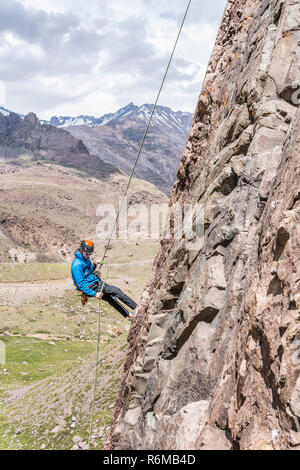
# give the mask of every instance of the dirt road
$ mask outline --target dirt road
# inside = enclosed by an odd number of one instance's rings
[[[50,296],[62,297],[64,295],[65,291],[73,288],[73,283],[71,278],[67,278],[65,279],[36,281],[8,282],[0,282],[0,305],[20,305],[37,297],[42,298],[46,298]],[[112,284],[116,283],[122,289],[126,289],[129,282],[134,284],[135,280],[126,273],[118,272],[118,268],[133,266],[137,267],[148,266],[152,264],[153,260],[144,260],[134,261],[122,263],[108,263],[109,271],[109,278],[107,282]],[[103,270],[103,280],[105,277],[105,267]]]
[[[21,305],[26,301],[34,299],[36,297],[45,298],[54,295],[60,297],[62,297],[67,289],[71,289],[73,284],[71,278],[66,279],[22,282],[12,283],[0,283],[0,305]]]

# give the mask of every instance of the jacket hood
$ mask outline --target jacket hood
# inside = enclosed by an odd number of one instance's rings
[[[81,260],[86,261],[82,255],[80,251],[80,249],[77,249],[74,253],[75,257]]]

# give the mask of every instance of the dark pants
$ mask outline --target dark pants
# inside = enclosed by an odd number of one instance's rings
[[[129,317],[129,312],[117,299],[121,300],[123,302],[133,310],[137,307],[137,304],[120,289],[118,287],[110,285],[101,280],[89,286],[93,291],[100,292],[102,288],[103,297],[102,298],[106,301],[112,306],[120,313],[121,313],[123,317]],[[104,285],[103,290],[102,287],[103,283]]]

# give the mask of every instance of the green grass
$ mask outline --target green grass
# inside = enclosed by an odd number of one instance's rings
[[[48,377],[70,365],[76,360],[82,359],[88,354],[92,352],[95,348],[93,344],[88,342],[64,341],[45,341],[39,339],[22,337],[8,337],[0,336],[0,340],[3,341],[6,347],[6,364],[0,368],[1,379],[0,384],[1,389],[16,388],[19,386],[28,385]],[[7,375],[3,375],[3,369],[7,369]],[[48,344],[54,342],[56,345]]]
[[[28,300],[21,305],[0,305],[0,334],[7,332],[14,334],[32,335],[43,334],[62,339],[71,338],[94,340],[96,336],[96,330],[98,301],[90,300],[84,308],[81,304],[81,297],[75,289],[65,291],[64,297],[57,297],[53,296]],[[151,272],[152,263],[147,263],[143,266],[128,265],[118,266],[110,266],[107,282],[119,286],[130,296],[138,302],[142,292]],[[69,266],[56,264],[34,264],[22,265],[13,264],[9,265],[2,265],[0,269],[6,269],[6,278],[24,279],[24,273],[32,279],[40,272],[40,277],[58,276],[60,271],[62,277],[68,275]],[[102,328],[104,332],[113,326],[122,328],[129,323],[104,300],[101,304],[102,320]],[[102,273],[102,278],[105,278],[105,267]],[[128,278],[128,283],[124,282]]]
[[[140,285],[144,286],[146,282],[149,278],[151,273],[152,267],[152,263],[148,263],[143,266],[135,266],[133,265],[121,266],[117,268],[111,267],[110,271],[109,271],[111,278],[117,278],[122,276],[126,279],[127,276],[130,279],[135,279],[135,283],[134,286]],[[131,285],[129,285],[129,289],[133,289]]]
[[[112,240],[110,247],[112,248],[107,251],[107,256],[106,258],[109,263],[127,263],[137,261],[150,260],[154,259],[160,247],[159,242],[148,240],[144,241],[132,241]],[[97,243],[95,250],[95,256],[101,259],[105,248],[105,243],[101,244]]]
[[[23,264],[1,263],[0,266],[0,282],[23,282],[30,281],[49,280],[64,279],[70,276],[70,266],[65,264],[53,263],[33,263]]]
[[[0,370],[0,449],[38,449],[42,447],[48,449],[69,449],[74,445],[72,440],[74,436],[79,436],[87,443],[90,420],[90,409],[95,369],[95,343],[58,341],[55,346],[46,341],[29,338],[11,338],[1,337],[7,347],[7,363]],[[105,430],[103,439],[94,439],[91,447],[101,449],[113,418],[113,406],[120,386],[123,364],[125,356],[119,354],[120,346],[126,343],[126,335],[124,332],[120,337],[111,339],[110,343],[100,345],[100,357],[98,386],[96,395],[93,433],[101,428]],[[9,391],[25,385],[30,385],[22,394],[7,405],[4,397],[9,395]],[[57,432],[52,432],[57,426],[59,417],[63,420],[65,426]],[[28,372],[27,376],[20,374],[24,369]],[[3,374],[3,369],[7,369],[8,375]]]
[[[84,308],[81,304],[80,297],[74,289],[65,293],[64,297],[60,298],[53,297],[45,299],[38,299],[34,302],[29,302],[19,306],[0,306],[0,334],[7,332],[13,335],[17,334],[30,335],[47,335],[51,338],[65,339],[69,339],[96,340],[97,329],[98,301],[90,300]],[[107,303],[103,301],[101,304],[101,331],[104,339],[107,335],[107,331],[111,330],[114,332],[123,331],[125,326],[128,326],[128,320],[124,318]]]
[[[69,449],[73,447],[73,437],[79,435],[86,443],[88,439],[91,400],[94,382],[98,302],[91,299],[85,307],[81,306],[80,297],[74,288],[66,291],[63,297],[52,296],[27,300],[21,305],[0,305],[0,340],[6,344],[7,363],[0,367],[0,449]],[[92,440],[92,448],[102,449],[113,418],[115,401],[120,387],[128,345],[127,340],[129,322],[105,302],[101,302],[101,334],[99,376],[97,387],[93,431],[103,430],[103,437]],[[108,282],[119,286],[138,302],[151,271],[151,263],[136,265],[128,263],[153,259],[159,245],[150,242],[143,245],[139,242],[122,247],[122,242],[113,242],[113,249],[108,252],[109,263],[127,263],[122,266],[109,266]],[[63,279],[70,276],[70,265],[47,263],[15,264],[0,265],[0,281],[15,282],[57,279]],[[57,432],[52,432],[58,425],[58,419],[63,419],[64,427]],[[3,332],[8,332],[10,336],[3,336]],[[101,276],[105,276],[105,268]],[[104,247],[98,246],[99,251]]]

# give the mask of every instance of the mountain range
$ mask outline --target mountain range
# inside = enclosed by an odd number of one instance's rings
[[[5,116],[0,112],[0,161],[8,161],[20,164],[35,162],[51,162],[80,170],[85,174],[97,177],[102,178],[111,173],[121,173],[115,166],[105,163],[97,156],[91,155],[81,140],[74,137],[68,132],[62,129],[58,129],[48,124],[41,124],[35,113],[30,113],[23,118],[19,115],[14,113]]]
[[[13,112],[14,114],[16,114],[22,118],[20,119],[24,119],[25,118],[25,114],[19,113],[15,113],[13,111],[9,110],[8,109],[1,106],[0,107],[0,113],[4,116],[6,117]],[[40,123],[43,124],[50,124],[50,121],[39,119]]]
[[[112,121],[124,122],[126,119],[144,122],[147,122],[151,114],[154,105],[145,104],[141,106],[137,106],[131,103],[114,113],[106,114],[100,117],[97,117],[85,115],[81,115],[76,117],[66,116],[53,116],[50,120],[50,124],[56,127],[66,127],[84,125],[91,127],[96,127],[105,125]],[[180,111],[174,112],[171,108],[162,106],[157,106],[152,119],[152,123],[158,125],[171,129],[174,128],[185,135],[189,132],[191,125],[192,114],[188,112],[184,112]]]
[[[131,171],[142,139],[153,108],[152,104],[145,104],[139,107],[131,103],[115,112],[96,117],[87,115],[74,116],[52,116],[50,121],[39,121],[43,124],[50,125],[60,130],[64,130],[81,140],[90,154],[97,156],[104,162],[114,166],[128,175]],[[169,195],[176,179],[176,174],[190,128],[192,124],[192,114],[187,112],[175,111],[168,107],[157,106],[153,117],[140,159],[135,171],[135,176],[150,182]],[[0,107],[0,111],[4,116],[9,116],[9,110]],[[19,116],[24,119],[24,115]]]
[[[107,114],[98,119],[80,115],[76,118],[64,117],[52,117],[50,122],[66,129],[74,136],[82,140],[91,153],[98,156],[105,162],[116,166],[127,174],[130,174],[133,165],[154,105],[145,104],[139,107],[132,103],[112,114]],[[169,195],[176,180],[176,174],[185,145],[188,134],[192,124],[192,114],[180,111],[176,112],[167,107],[158,106],[154,112],[152,120],[135,173],[136,177],[143,179],[150,182]]]
[[[61,260],[71,256],[79,240],[88,236],[95,237],[96,229],[101,217],[97,215],[97,208],[102,204],[118,204],[118,197],[124,193],[128,178],[124,173],[115,166],[105,162],[96,155],[92,155],[81,140],[74,137],[67,131],[48,124],[42,124],[34,113],[30,113],[23,118],[16,113],[0,114],[0,261],[28,259],[49,260]],[[141,202],[147,205],[153,203],[157,204],[168,201],[166,195],[149,182],[133,178],[128,195],[129,205]]]

